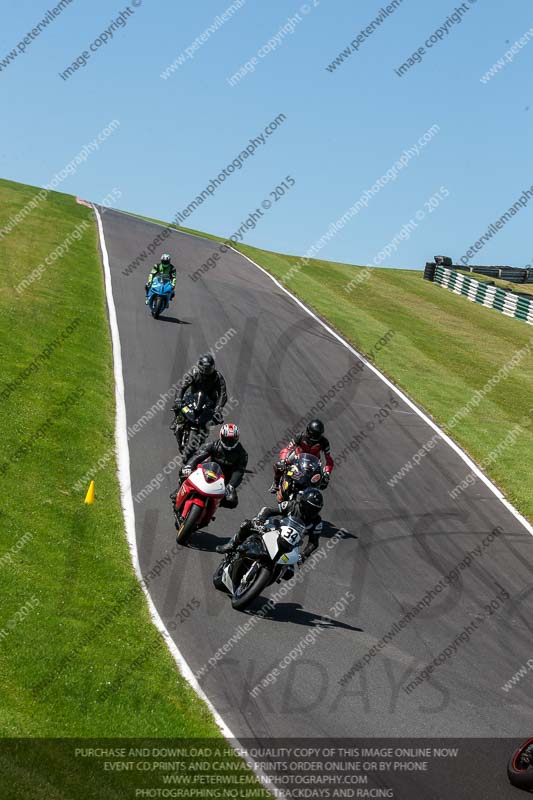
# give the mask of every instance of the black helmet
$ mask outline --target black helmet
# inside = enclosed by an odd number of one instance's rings
[[[311,522],[320,512],[323,506],[323,498],[322,494],[318,489],[312,488],[308,488],[298,496],[296,507],[298,515],[306,523]]]
[[[213,356],[210,354],[202,354],[198,360],[198,368],[201,374],[205,376],[210,374],[214,371],[215,367],[215,362]]]
[[[318,442],[324,433],[324,426],[320,419],[314,419],[309,422],[306,429],[306,438],[312,442]]]
[[[171,263],[171,256],[167,253],[162,254],[162,255],[160,260],[161,264],[167,265]]]

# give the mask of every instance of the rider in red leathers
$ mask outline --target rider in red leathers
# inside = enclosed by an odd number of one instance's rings
[[[324,476],[321,486],[322,490],[327,487],[334,464],[330,451],[329,441],[324,435],[324,426],[321,420],[315,419],[309,422],[305,431],[293,438],[285,448],[281,450],[278,461],[274,466],[274,479],[270,489],[270,493],[277,493],[278,485],[288,463],[295,454],[308,453],[320,458],[323,453],[325,462],[323,470]]]

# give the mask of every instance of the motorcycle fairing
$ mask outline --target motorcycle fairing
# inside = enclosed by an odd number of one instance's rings
[[[195,489],[206,495],[212,497],[225,496],[225,480],[219,467],[211,462],[207,462],[199,465],[195,471],[188,477],[185,483],[189,482]]]
[[[280,549],[278,540],[283,534],[278,528],[264,533],[262,537],[271,560],[278,564],[286,566],[297,564],[299,552],[298,547],[299,542],[288,552],[284,552]]]

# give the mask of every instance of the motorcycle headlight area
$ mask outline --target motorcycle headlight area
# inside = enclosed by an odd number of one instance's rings
[[[248,555],[257,557],[261,556],[265,554],[265,547],[262,539],[258,536],[252,536],[247,539],[239,548],[240,551]]]
[[[284,536],[278,535],[278,547],[281,553],[287,553],[291,552],[294,548],[294,544],[293,544],[283,537]]]

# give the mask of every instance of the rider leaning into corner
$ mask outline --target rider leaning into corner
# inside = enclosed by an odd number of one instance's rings
[[[215,360],[211,354],[203,354],[187,373],[182,382],[172,409],[176,415],[183,405],[183,399],[186,393],[193,393],[202,392],[209,400],[211,405],[203,411],[198,421],[199,426],[207,434],[207,424],[211,420],[216,424],[222,423],[222,410],[227,402],[227,392],[225,378],[215,367]],[[170,428],[175,429],[176,419]]]
[[[308,488],[289,503],[288,507],[282,512],[276,507],[264,507],[253,520],[245,519],[235,536],[227,543],[216,547],[216,551],[223,554],[231,553],[252,534],[259,531],[266,521],[276,517],[285,517],[290,516],[303,523],[309,540],[299,556],[298,564],[302,564],[317,548],[323,529],[323,523],[320,515],[323,505],[323,498],[321,492],[314,488]]]
[[[236,490],[243,480],[248,460],[248,453],[240,442],[239,427],[233,423],[225,423],[220,430],[218,439],[204,445],[181,470],[181,475],[183,479],[189,476],[200,463],[212,461],[218,464],[222,469],[226,485],[226,495],[221,504],[222,507],[231,508],[237,507],[238,501]],[[176,494],[170,496],[174,504]]]
[[[169,276],[171,280],[172,290],[171,299],[173,299],[175,295],[176,275],[176,268],[171,262],[171,256],[167,253],[163,253],[159,262],[153,266],[148,276],[145,286],[145,303],[148,304],[148,296],[151,286],[153,280],[156,275],[165,275]]]
[[[282,476],[297,448],[303,453],[308,453],[316,456],[320,459],[322,454],[324,458],[324,474],[321,488],[325,489],[329,482],[334,463],[330,450],[329,440],[324,435],[324,426],[321,420],[315,419],[308,423],[306,430],[294,437],[280,453],[278,462],[274,465],[274,479],[269,491],[276,494]]]

